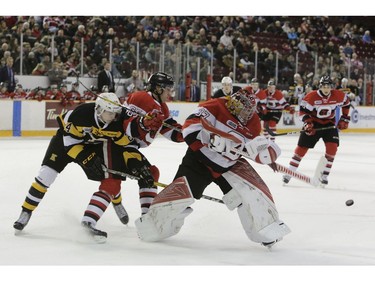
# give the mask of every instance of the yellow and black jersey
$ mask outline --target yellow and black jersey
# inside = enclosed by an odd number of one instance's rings
[[[124,134],[122,123],[123,119],[126,118],[126,114],[123,113],[115,120],[109,124],[104,124],[99,121],[95,112],[95,103],[86,103],[79,106],[75,109],[67,112],[57,117],[60,128],[63,132],[64,145],[69,156],[75,159],[78,154],[83,150],[85,145],[90,144],[94,145],[103,143],[104,142],[110,140],[115,144],[121,146],[126,146],[130,145],[138,147],[137,142],[131,137]]]

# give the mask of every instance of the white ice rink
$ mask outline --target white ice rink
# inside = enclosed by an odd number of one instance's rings
[[[87,179],[78,165],[72,164],[57,178],[21,235],[15,236],[12,225],[19,215],[24,198],[37,172],[49,142],[49,138],[0,138],[0,207],[0,265],[167,265],[215,265],[211,267],[213,275],[230,266],[247,265],[285,265],[274,269],[279,272],[292,266],[310,265],[329,266],[339,273],[349,265],[370,265],[359,270],[361,275],[375,266],[375,135],[341,134],[341,143],[329,179],[329,184],[325,189],[315,188],[297,180],[292,180],[288,186],[282,186],[281,174],[273,173],[269,167],[252,163],[268,185],[273,194],[280,217],[293,231],[280,242],[276,244],[271,251],[249,240],[243,230],[236,211],[229,211],[224,205],[203,199],[196,201],[191,207],[195,210],[186,220],[182,229],[178,235],[157,243],[146,243],[137,238],[134,222],[140,213],[136,180],[128,180],[122,184],[124,202],[130,217],[129,226],[121,225],[111,205],[96,227],[108,233],[107,244],[96,244],[83,234],[80,224],[80,220],[92,194],[97,190],[98,184]],[[170,183],[185,152],[186,144],[173,144],[160,136],[149,148],[141,150],[151,162],[159,167],[161,174],[160,183]],[[320,141],[314,150],[310,150],[301,163],[299,171],[312,176],[318,160],[324,153],[324,144]],[[277,141],[283,152],[277,162],[287,166],[297,142],[297,136],[279,136]],[[218,187],[211,185],[206,189],[205,194],[218,198],[222,197]],[[243,280],[253,280],[251,272],[257,267],[239,267],[242,274],[249,275]],[[303,273],[305,280],[315,273],[315,267],[308,267],[309,274]],[[344,202],[349,199],[354,199],[354,206],[347,207]],[[238,271],[234,273],[225,272],[231,280]],[[156,273],[163,267],[151,267]],[[28,272],[36,267],[26,267]],[[197,273],[190,278],[200,278]],[[11,266],[9,272],[14,272],[15,268]],[[137,275],[143,274],[136,268]],[[115,280],[126,280],[122,277]]]

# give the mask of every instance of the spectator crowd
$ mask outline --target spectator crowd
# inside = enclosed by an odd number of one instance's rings
[[[278,67],[278,82],[281,88],[290,92],[296,90],[297,85],[294,75],[297,63],[299,75],[304,85],[313,89],[317,86],[317,77],[329,73],[339,88],[343,78],[349,78],[349,86],[361,88],[367,65],[366,60],[375,58],[375,45],[372,35],[375,31],[372,17],[328,16],[193,16],[1,16],[0,21],[0,53],[1,69],[7,67],[8,58],[13,58],[12,75],[39,75],[48,76],[50,84],[48,89],[29,89],[25,92],[21,85],[6,78],[1,78],[0,98],[63,99],[65,88],[64,80],[68,77],[78,75],[85,77],[97,78],[100,71],[110,62],[114,78],[126,78],[124,88],[126,93],[143,88],[149,73],[156,72],[162,57],[165,72],[173,74],[176,61],[176,46],[181,45],[184,53],[189,52],[189,63],[192,70],[196,69],[197,57],[202,59],[200,73],[192,73],[193,80],[205,81],[211,60],[213,61],[213,81],[217,82],[228,75],[236,82],[249,84],[255,73],[255,65],[258,80],[263,85],[275,76],[276,60]],[[94,99],[95,95],[88,97],[73,95],[68,100]],[[317,59],[318,73],[311,74],[311,67]],[[57,89],[62,95],[46,93]],[[141,55],[137,60],[137,44]],[[163,56],[161,57],[161,45],[163,45]],[[298,64],[295,59],[298,52]],[[21,33],[23,42],[21,47]],[[72,88],[68,92],[76,91]]]

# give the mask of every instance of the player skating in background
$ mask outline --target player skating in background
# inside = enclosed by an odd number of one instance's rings
[[[201,103],[198,107],[186,120],[184,124],[183,135],[188,148],[172,183],[155,197],[148,213],[136,220],[136,226],[140,239],[147,241],[158,241],[177,234],[182,226],[185,218],[192,212],[190,205],[194,203],[194,199],[200,199],[206,187],[212,182],[216,183],[224,194],[223,201],[230,210],[237,209],[242,225],[249,239],[269,247],[291,231],[280,219],[270,191],[262,179],[252,167],[236,150],[244,151],[250,159],[262,164],[272,164],[280,154],[280,148],[274,143],[263,136],[259,136],[261,129],[259,117],[255,114],[256,106],[255,96],[244,89],[229,96],[214,99]]]
[[[236,92],[242,88],[238,86],[233,86],[233,82],[231,78],[228,76],[226,76],[222,78],[221,83],[222,84],[222,88],[218,90],[213,94],[212,98],[217,98],[225,96],[228,96]]]
[[[276,132],[277,126],[279,122],[282,115],[282,111],[285,110],[289,111],[290,114],[294,114],[295,110],[293,106],[292,108],[289,103],[285,100],[284,96],[280,90],[276,89],[276,85],[274,80],[269,80],[267,85],[267,89],[264,90],[266,98],[266,105],[264,108],[264,100],[261,104],[259,109],[259,113],[260,117],[263,122],[263,132],[265,136],[275,142],[275,137],[269,134],[264,128],[268,127],[271,131]]]
[[[300,105],[299,117],[304,122],[303,131],[300,135],[294,154],[289,164],[290,170],[297,170],[302,159],[310,148],[314,148],[317,142],[322,139],[325,145],[325,152],[326,164],[319,180],[323,186],[328,184],[328,179],[339,144],[339,134],[337,129],[342,130],[347,129],[350,119],[349,113],[350,105],[350,101],[346,94],[339,90],[333,89],[333,82],[329,76],[323,76],[320,80],[319,89],[308,93],[303,99]],[[290,175],[283,175],[283,181],[286,185],[290,180]],[[336,120],[336,110],[341,107],[341,116],[339,120]],[[337,128],[333,127],[337,124]]]

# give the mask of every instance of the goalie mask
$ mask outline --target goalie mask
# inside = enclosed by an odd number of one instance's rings
[[[95,113],[98,118],[99,121],[105,124],[109,124],[110,123],[116,119],[117,115],[121,113],[122,108],[118,98],[116,94],[112,93],[103,93],[98,96],[98,97],[95,102]]]
[[[246,125],[248,121],[249,120],[250,120],[256,110],[256,102],[255,95],[251,93],[244,89],[242,89],[237,92],[229,96],[227,101],[226,106],[230,113],[236,117],[240,122],[242,125]]]

